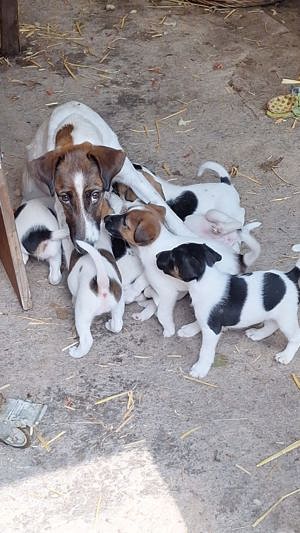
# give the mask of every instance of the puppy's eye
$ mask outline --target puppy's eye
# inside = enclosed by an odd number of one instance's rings
[[[70,198],[68,194],[66,193],[62,193],[64,194],[60,194],[59,197],[60,201],[65,204],[69,204],[70,202]]]
[[[100,196],[100,191],[93,191],[91,194],[91,199],[92,203],[96,203],[99,200]]]

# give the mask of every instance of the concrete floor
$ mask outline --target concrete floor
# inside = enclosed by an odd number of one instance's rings
[[[95,322],[93,329],[95,344],[89,355],[80,360],[71,360],[62,349],[74,341],[72,306],[65,282],[54,288],[47,283],[47,265],[30,262],[27,268],[34,304],[32,311],[23,314],[0,266],[0,335],[1,343],[0,388],[9,384],[2,394],[48,403],[48,410],[37,431],[46,441],[65,431],[48,452],[35,436],[32,446],[24,451],[0,446],[0,532],[107,533],[220,533],[253,531],[251,524],[280,497],[299,488],[299,451],[294,451],[259,469],[255,465],[263,458],[299,439],[299,392],[290,373],[300,374],[300,355],[287,367],[279,366],[272,357],[286,342],[279,332],[261,343],[254,343],[241,332],[227,332],[218,346],[218,365],[212,369],[207,379],[215,388],[184,380],[199,351],[200,339],[164,339],[156,318],[141,325],[132,320],[135,304],[127,308],[123,332],[116,336],[105,331],[102,318]],[[276,267],[287,271],[295,262],[290,246],[299,241],[299,125],[290,120],[277,124],[263,114],[266,100],[283,92],[280,78],[299,76],[299,2],[287,1],[276,8],[244,10],[213,12],[194,6],[176,6],[170,1],[114,1],[115,11],[105,11],[105,1],[20,0],[23,54],[9,65],[1,62],[0,137],[13,205],[18,206],[25,147],[43,119],[51,113],[51,103],[79,99],[99,112],[118,134],[131,159],[148,165],[165,177],[167,171],[182,184],[193,181],[198,165],[206,159],[217,160],[228,168],[235,164],[241,173],[234,179],[249,220],[255,218],[264,222],[258,234],[263,250],[256,268]],[[261,533],[295,533],[300,531],[300,497],[298,493],[286,499],[255,529]],[[96,406],[96,399],[133,389],[134,407],[131,418],[122,426],[128,398],[124,397]],[[190,321],[192,313],[187,300],[176,309],[177,326]],[[159,123],[160,139],[158,143],[155,121],[183,110],[179,113]],[[275,174],[267,164],[282,157]],[[198,426],[197,430],[182,440],[181,434]],[[47,35],[45,25],[49,23],[57,29]],[[41,24],[41,30],[30,31],[29,24]],[[82,23],[81,36],[73,25]],[[74,77],[64,68],[64,57]],[[178,126],[180,116],[188,123]]]

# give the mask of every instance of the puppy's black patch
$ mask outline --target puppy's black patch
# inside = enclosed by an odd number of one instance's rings
[[[140,164],[134,163],[133,164],[134,168],[139,171],[143,170],[142,169],[142,166]]]
[[[93,293],[97,296],[98,294],[98,288],[97,279],[95,275],[90,281],[90,288]]]
[[[51,235],[52,232],[50,230],[43,226],[39,226],[31,230],[23,237],[22,242],[23,247],[24,247],[28,254],[33,254],[36,250],[39,245],[44,241],[50,239]]]
[[[223,327],[236,325],[240,320],[241,313],[247,296],[247,282],[241,277],[235,276],[231,276],[222,299],[212,310],[209,316],[208,326],[218,335]]]
[[[244,273],[243,276],[247,276],[248,277],[252,275],[254,273],[252,272],[247,272],[249,273]]]
[[[16,219],[18,216],[22,211],[27,204],[25,203],[21,204],[14,212],[14,218]]]
[[[48,209],[57,220],[57,214],[56,213],[52,208],[48,207]]]
[[[126,254],[127,250],[129,247],[128,243],[122,239],[121,239],[115,237],[111,237],[112,251],[116,261],[118,260]]]
[[[279,304],[283,297],[286,291],[286,286],[284,282],[281,277],[277,274],[270,272],[265,272],[263,279],[263,304],[266,311],[270,311]]]
[[[186,191],[182,193],[176,198],[166,202],[169,206],[176,214],[180,219],[184,221],[187,216],[191,215],[195,212],[197,208],[198,202],[196,195],[191,191]]]
[[[220,179],[221,183],[225,183],[226,184],[231,185],[231,182],[228,177],[221,177]]]
[[[300,304],[300,289],[299,284],[300,274],[300,270],[299,268],[295,266],[292,270],[286,273],[286,275],[295,285],[297,289],[298,295],[298,300]]]

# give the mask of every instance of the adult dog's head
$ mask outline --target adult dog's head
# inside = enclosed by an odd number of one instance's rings
[[[29,163],[29,173],[32,178],[47,185],[51,194],[56,194],[63,208],[73,243],[76,247],[76,240],[82,240],[94,244],[99,237],[100,222],[103,217],[103,200],[104,192],[109,190],[112,179],[120,172],[126,157],[123,151],[103,146],[96,146],[87,142],[77,145],[62,145]]]
[[[166,211],[164,207],[152,204],[148,204],[140,207],[134,207],[130,209],[125,213],[120,215],[112,215],[106,216],[104,220],[106,229],[112,236],[121,238],[133,246],[147,246],[156,240],[160,233],[162,224],[164,220]]]
[[[189,282],[193,280],[199,280],[203,275],[207,266],[211,267],[218,261],[220,261],[223,257],[205,244],[187,243],[178,246],[172,250],[165,251],[161,252],[156,255],[156,261],[157,267],[165,273],[171,276],[184,281]]]

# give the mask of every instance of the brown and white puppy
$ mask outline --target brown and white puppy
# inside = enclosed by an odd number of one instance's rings
[[[72,241],[75,247],[77,239],[95,243],[99,237],[99,208],[105,191],[109,190],[114,179],[131,187],[141,200],[147,202],[152,201],[161,204],[165,204],[163,199],[142,174],[138,173],[123,151],[116,135],[102,118],[87,106],[78,102],[69,102],[56,108],[50,117],[39,128],[31,144],[27,148],[28,163],[23,176],[23,199],[26,200],[39,197],[46,194],[56,195],[55,208],[57,212],[60,225],[66,219],[69,226]],[[167,206],[167,221],[173,231],[193,235]],[[67,263],[69,263],[71,249],[67,250],[63,243]]]
[[[157,316],[164,329],[164,336],[168,337],[175,333],[175,327],[173,319],[173,310],[180,293],[188,291],[185,282],[167,275],[157,268],[156,256],[160,251],[173,249],[177,245],[192,242],[189,238],[172,234],[164,225],[165,209],[160,206],[149,204],[145,206],[133,207],[123,214],[107,216],[104,220],[107,231],[114,237],[122,238],[135,248],[144,268],[146,277],[150,285],[155,291],[157,295]],[[206,244],[216,250],[222,257],[220,264],[220,269],[227,273],[236,274],[240,272],[240,257],[230,247],[219,241],[205,240]],[[203,243],[200,238],[194,237],[193,242]]]

